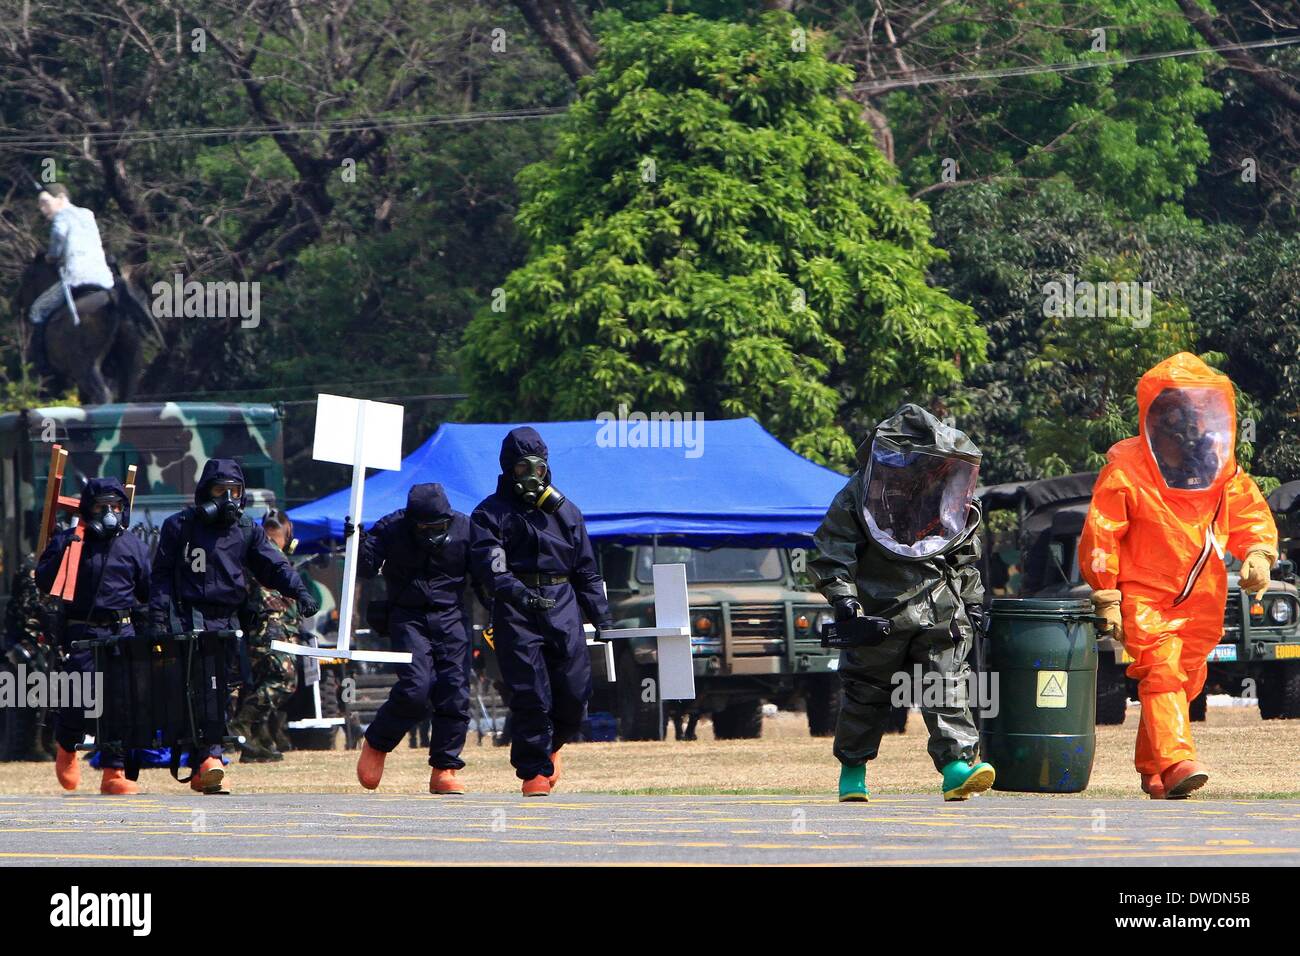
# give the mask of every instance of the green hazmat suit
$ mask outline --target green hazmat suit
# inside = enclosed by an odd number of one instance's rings
[[[955,760],[974,761],[979,738],[969,705],[969,658],[977,631],[975,620],[985,592],[978,572],[981,514],[973,499],[981,453],[965,434],[948,426],[917,405],[908,404],[879,425],[857,451],[859,467],[836,496],[814,538],[817,555],[809,564],[819,590],[833,603],[843,597],[857,598],[866,614],[891,620],[891,633],[871,645],[841,649],[839,661],[843,695],[833,753],[842,764],[855,767],[876,757],[887,724],[896,674],[904,674],[908,700],[921,706],[930,738],[928,750],[938,771]],[[922,687],[914,686],[918,667],[924,678]]]

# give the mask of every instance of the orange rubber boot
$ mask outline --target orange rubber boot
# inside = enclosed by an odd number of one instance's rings
[[[1166,799],[1166,790],[1162,779],[1159,774],[1141,774],[1141,785],[1143,792],[1148,794],[1151,799]]]
[[[1184,760],[1164,770],[1161,776],[1166,793],[1166,799],[1183,799],[1208,782],[1209,775],[1203,766],[1192,760]]]
[[[358,780],[365,789],[374,790],[379,786],[382,778],[387,754],[372,747],[367,741],[363,741],[363,747],[357,763],[356,772]]]
[[[141,793],[137,783],[126,778],[125,771],[120,768],[105,768],[102,772],[101,786],[100,790],[101,794],[110,795],[129,795]]]
[[[430,794],[441,795],[460,795],[465,793],[466,789],[458,780],[454,769],[433,768],[430,779],[429,788]]]
[[[553,789],[557,786],[561,775],[561,763],[560,752],[551,753],[551,758],[553,765],[553,772],[549,778],[549,786]]]
[[[190,782],[191,788],[197,792],[205,794],[217,794],[222,792],[222,783],[225,773],[221,758],[211,756],[204,760],[198,769],[193,772]]]
[[[67,751],[60,745],[56,745],[57,753],[55,765],[56,775],[62,788],[69,791],[75,791],[79,785],[80,779],[80,764],[75,751]]]
[[[551,789],[549,778],[541,775],[538,775],[522,783],[522,794],[526,797],[542,797],[549,796]]]

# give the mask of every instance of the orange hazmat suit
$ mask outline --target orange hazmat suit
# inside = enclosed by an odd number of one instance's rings
[[[1097,480],[1080,544],[1080,569],[1085,580],[1097,593],[1118,592],[1124,646],[1134,660],[1126,673],[1137,681],[1141,710],[1135,758],[1138,773],[1158,775],[1183,760],[1196,760],[1187,705],[1205,686],[1208,656],[1222,637],[1227,589],[1224,550],[1244,560],[1260,554],[1270,567],[1277,559],[1277,530],[1269,509],[1255,482],[1238,467],[1235,457],[1236,426],[1234,389],[1229,379],[1189,353],[1179,353],[1151,368],[1138,382],[1139,435],[1115,443]]]

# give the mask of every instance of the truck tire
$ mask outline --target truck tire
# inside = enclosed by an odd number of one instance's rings
[[[1193,700],[1189,701],[1189,717],[1191,721],[1202,722],[1206,720],[1207,702],[1207,693],[1204,688]]]
[[[714,738],[718,740],[735,739],[761,739],[762,729],[762,700],[757,698],[731,700],[725,710],[714,712],[713,717]]]
[[[1294,719],[1300,717],[1300,662],[1288,661],[1258,668],[1256,680],[1260,714],[1263,719]]]
[[[49,724],[52,720],[52,713],[38,709],[22,706],[18,707],[0,707],[0,761],[47,761],[51,759],[52,745],[48,741],[53,737]],[[13,673],[13,669],[6,660],[0,669]]]
[[[290,738],[296,750],[335,750],[340,726],[326,728],[289,729]],[[340,698],[340,681],[337,667],[322,667],[319,686],[321,699],[321,716],[329,718],[343,716]]]
[[[1125,676],[1126,666],[1114,663],[1109,657],[1103,657],[1099,660],[1097,678],[1096,725],[1123,725],[1127,707],[1127,681]]]
[[[841,688],[838,674],[832,672],[808,677],[804,682],[804,692],[809,732],[812,737],[829,737],[834,735],[838,720],[841,698]]]
[[[661,740],[660,707],[656,701],[642,701],[643,680],[656,677],[655,671],[650,667],[638,664],[630,650],[619,654],[616,664],[617,723],[619,738],[625,741]]]

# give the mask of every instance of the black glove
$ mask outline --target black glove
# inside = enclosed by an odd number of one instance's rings
[[[170,616],[166,614],[154,613],[150,613],[146,627],[146,636],[152,640],[157,640],[169,635],[171,631],[171,625]]]
[[[987,636],[989,624],[990,623],[988,613],[982,604],[966,604],[965,608],[968,618],[978,633],[982,636]]]
[[[313,617],[320,611],[320,603],[314,595],[310,591],[304,590],[298,594],[296,599],[300,616],[307,618]]]
[[[345,516],[343,530],[345,540],[350,537],[355,533],[359,533],[363,539],[366,533],[363,525],[355,525],[349,515]]]
[[[608,642],[614,638],[605,636],[605,632],[613,629],[613,622],[605,622],[605,623],[594,625],[595,631],[593,638],[597,641]]]
[[[548,610],[554,607],[557,602],[553,599],[545,598],[539,593],[531,590],[526,592],[523,601],[523,605],[524,609],[531,612]]]
[[[835,620],[838,623],[864,615],[863,606],[854,596],[842,596],[834,599],[833,605]]]

